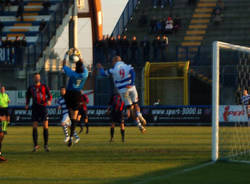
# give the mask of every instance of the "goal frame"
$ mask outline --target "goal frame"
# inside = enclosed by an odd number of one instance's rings
[[[219,41],[214,41],[212,44],[212,161],[216,162],[218,160],[219,156],[219,85],[220,77],[219,79],[220,73],[220,49],[227,49],[237,51],[245,52],[250,54],[250,48],[248,47],[237,45]]]

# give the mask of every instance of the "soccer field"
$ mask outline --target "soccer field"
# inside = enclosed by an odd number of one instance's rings
[[[109,127],[90,127],[90,134],[80,134],[81,141],[69,149],[63,142],[64,138],[61,127],[50,127],[50,135],[49,144],[52,152],[47,153],[42,149],[38,152],[32,153],[32,127],[9,127],[8,134],[5,138],[3,146],[3,151],[9,162],[0,163],[0,183],[3,184],[62,184],[118,184],[154,184],[156,183],[179,184],[183,183],[188,184],[198,184],[202,183],[206,184],[215,183],[229,184],[236,183],[250,183],[250,164],[241,164],[225,163],[221,162],[192,170],[192,169],[210,161],[211,155],[211,127],[148,127],[146,134],[141,134],[136,127],[128,127],[126,130],[126,141],[123,145],[121,141],[119,128],[116,128],[114,143],[109,144]],[[43,142],[42,128],[39,128],[39,140],[41,146]]]

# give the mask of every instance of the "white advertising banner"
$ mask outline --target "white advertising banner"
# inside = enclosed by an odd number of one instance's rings
[[[241,105],[220,105],[219,116],[219,121],[222,122],[248,122],[248,116],[246,111],[246,107]]]
[[[10,90],[5,92],[9,95],[10,101],[11,101],[9,105],[12,106],[24,106],[26,102],[25,96],[26,92],[25,90],[20,90],[14,91]],[[89,99],[89,104],[87,105],[94,105],[94,95],[93,90],[83,90],[84,94],[88,94],[87,95]],[[52,97],[52,105],[56,105],[56,102],[57,100],[60,96],[60,90],[51,90]]]

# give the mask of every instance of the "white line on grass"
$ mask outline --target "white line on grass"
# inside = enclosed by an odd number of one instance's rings
[[[205,163],[200,165],[189,168],[174,172],[169,174],[153,177],[148,178],[144,180],[138,181],[132,184],[145,184],[152,181],[162,179],[166,179],[172,176],[183,174],[187,172],[188,172],[199,169],[209,166],[215,163],[215,162],[212,161],[212,162]]]

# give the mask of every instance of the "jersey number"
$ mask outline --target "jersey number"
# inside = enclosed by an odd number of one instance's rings
[[[119,73],[122,79],[123,78],[125,77],[125,70],[124,69],[120,69]]]

